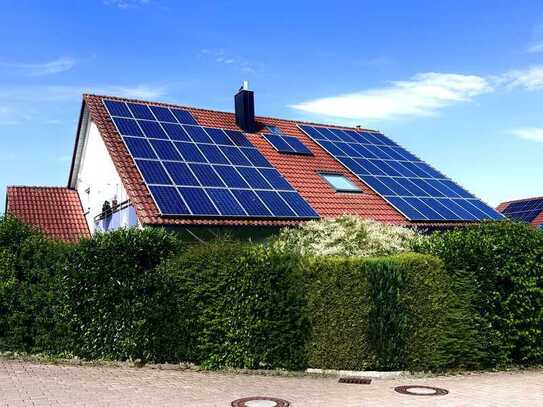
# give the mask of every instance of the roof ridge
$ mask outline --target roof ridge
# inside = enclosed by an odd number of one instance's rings
[[[9,185],[8,184],[7,189],[18,189],[22,188],[31,189],[51,189],[68,190],[76,192],[76,190],[65,186],[54,186],[34,185]]]
[[[159,102],[115,96],[95,94],[91,93],[83,93],[84,98],[88,96],[92,97],[116,99],[126,101],[166,106],[170,106],[182,108],[186,108],[204,112],[209,112],[232,115],[235,115],[235,112],[204,108],[180,104],[165,102]],[[283,121],[298,124],[303,124],[332,127],[343,128],[354,130],[370,131],[375,132],[380,132],[379,130],[362,127],[350,126],[316,122],[300,120],[288,119],[277,117],[255,115],[255,119],[259,118],[272,120]]]

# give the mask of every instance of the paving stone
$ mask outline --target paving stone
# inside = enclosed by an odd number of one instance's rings
[[[109,367],[95,367],[39,364],[35,363],[0,360],[0,407],[111,407],[115,406],[142,407],[229,407],[231,401],[251,396],[268,396],[290,401],[292,407],[330,407],[447,406],[490,406],[494,407],[543,406],[543,370],[509,373],[493,373],[419,379],[407,379],[373,380],[372,385],[339,384],[335,378],[253,376],[168,370]],[[394,388],[400,385],[426,385],[444,388],[450,391],[449,395],[439,397],[402,395],[395,392]]]

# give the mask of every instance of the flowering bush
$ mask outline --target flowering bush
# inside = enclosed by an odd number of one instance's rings
[[[280,250],[292,250],[303,255],[344,256],[381,256],[410,251],[411,244],[418,236],[415,231],[405,228],[381,223],[371,220],[367,220],[351,215],[344,215],[335,219],[326,219],[311,221],[298,228],[291,228],[283,229],[279,235],[271,244]]]

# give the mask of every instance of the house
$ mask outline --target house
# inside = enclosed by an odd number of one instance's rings
[[[254,237],[269,235],[281,227],[297,225],[310,219],[336,217],[343,214],[351,214],[383,222],[426,229],[452,227],[488,219],[499,219],[503,216],[429,165],[378,131],[368,129],[326,125],[258,116],[254,115],[254,94],[245,84],[235,96],[235,113],[223,112],[191,107],[88,94],[84,94],[66,192],[74,199],[77,193],[90,233],[125,227],[157,226],[172,229],[198,239],[204,239],[223,230]],[[45,219],[52,209],[45,204],[41,209]],[[22,205],[34,206],[31,194]],[[7,212],[18,216],[9,203]],[[32,224],[33,218],[22,218]]]
[[[527,198],[518,200],[503,202],[497,208],[497,210],[508,218],[513,220],[517,220],[526,222],[543,229],[543,197],[538,197],[534,198]]]

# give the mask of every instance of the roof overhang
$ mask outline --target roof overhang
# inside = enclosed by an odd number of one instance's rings
[[[81,106],[76,135],[73,151],[67,187],[75,190],[77,182],[77,176],[79,172],[83,154],[83,151],[88,133],[90,122],[90,115],[85,102],[84,97]]]

